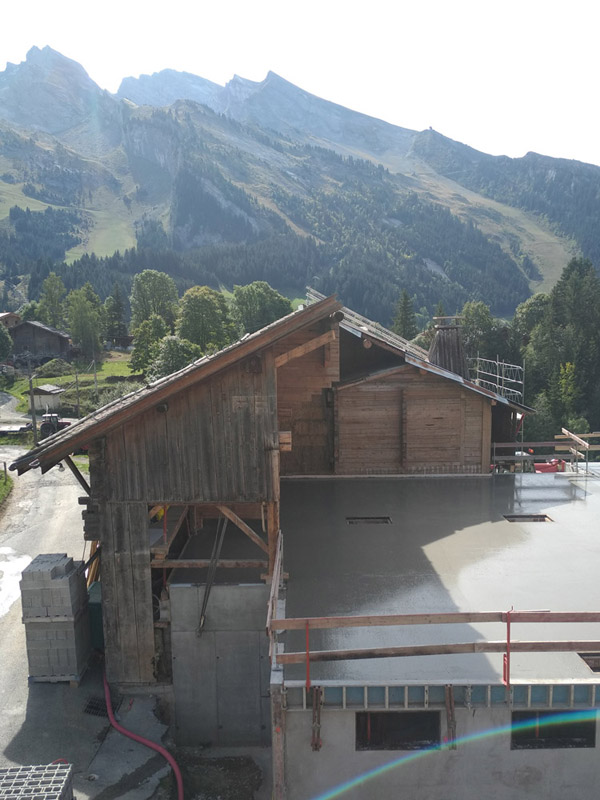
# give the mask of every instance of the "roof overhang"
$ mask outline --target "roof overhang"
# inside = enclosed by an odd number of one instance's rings
[[[101,408],[65,429],[47,438],[39,445],[12,463],[10,469],[22,474],[30,469],[40,467],[44,473],[78,449],[103,436],[159,403],[245,358],[275,343],[288,335],[329,317],[341,308],[341,304],[332,296],[298,311],[292,313],[214,354],[202,358],[180,370]]]

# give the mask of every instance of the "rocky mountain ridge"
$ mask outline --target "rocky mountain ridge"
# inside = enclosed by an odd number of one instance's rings
[[[99,89],[80,65],[47,47],[31,49],[22,65],[10,64],[0,76],[0,226],[13,205],[40,211],[49,206],[74,209],[85,219],[78,245],[67,254],[71,260],[85,252],[107,255],[142,242],[183,251],[234,245],[241,248],[290,234],[311,238],[330,267],[319,277],[321,289],[338,291],[344,301],[361,309],[361,292],[372,295],[367,304],[384,308],[379,317],[387,324],[394,293],[406,287],[420,305],[433,306],[439,298],[455,305],[468,298],[483,299],[504,314],[531,291],[551,286],[572,253],[600,256],[600,236],[595,231],[600,193],[600,167],[530,154],[521,160],[488,156],[430,130],[416,133],[315,97],[270,71],[264,81],[254,82],[236,76],[224,87],[190,74],[168,70],[149,76],[124,79],[116,96]],[[299,285],[320,276],[299,276],[310,267],[297,264],[292,281],[283,264],[280,285]],[[225,272],[214,279],[230,284]]]

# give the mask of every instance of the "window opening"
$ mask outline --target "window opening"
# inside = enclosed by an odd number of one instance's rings
[[[346,517],[346,522],[350,525],[369,524],[373,525],[384,524],[392,524],[392,519],[388,516],[365,516],[361,517]]]
[[[436,747],[441,743],[440,711],[430,711],[412,712],[356,712],[356,750],[418,750]]]
[[[550,517],[545,514],[514,514],[510,515],[504,515],[505,519],[510,522],[548,522],[553,521]]]
[[[512,711],[511,749],[551,749],[574,748],[595,748],[596,726],[595,715],[589,719],[581,719],[577,712],[569,713],[558,713],[554,711]]]

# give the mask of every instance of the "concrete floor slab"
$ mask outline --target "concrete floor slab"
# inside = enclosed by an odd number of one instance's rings
[[[289,572],[286,617],[373,614],[549,609],[553,611],[600,611],[600,585],[596,577],[600,554],[598,523],[600,511],[600,482],[594,478],[524,474],[487,477],[455,477],[287,480],[282,484],[282,529],[284,533],[285,570]],[[502,656],[481,654],[314,663],[311,667],[313,680],[437,683],[447,682],[498,683],[502,677]],[[359,628],[310,632],[313,649],[335,649],[505,638],[505,625],[496,624],[378,628]],[[598,676],[574,653],[512,655],[513,680],[597,681]],[[600,639],[600,625],[520,625],[513,628],[513,637],[523,639]],[[282,638],[287,652],[305,650],[304,632],[287,632]],[[505,515],[548,514],[549,522],[506,521]],[[349,517],[390,517],[389,524],[349,523]],[[285,680],[304,678],[304,665],[288,666]]]

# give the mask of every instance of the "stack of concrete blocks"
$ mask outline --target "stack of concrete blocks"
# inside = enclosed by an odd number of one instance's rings
[[[22,610],[25,627],[30,678],[39,681],[79,681],[87,666],[91,650],[88,598],[83,562],[75,562],[65,554],[44,554],[36,557],[22,574],[21,587]]]
[[[73,783],[72,766],[68,764],[54,764],[46,766],[25,766],[0,769],[0,800],[7,798],[18,800],[73,800]]]

